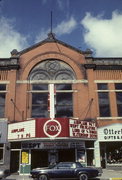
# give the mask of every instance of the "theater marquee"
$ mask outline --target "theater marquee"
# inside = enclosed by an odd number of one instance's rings
[[[9,124],[8,127],[8,138],[9,140],[16,139],[26,139],[30,138],[35,137],[35,120],[29,120],[31,121],[26,121],[15,123]]]
[[[78,120],[71,119],[70,118],[69,123],[70,137],[78,138],[89,139],[97,139],[97,130],[96,123],[94,122],[90,122]]]

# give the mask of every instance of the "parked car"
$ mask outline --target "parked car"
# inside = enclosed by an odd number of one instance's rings
[[[31,171],[30,173],[32,178],[34,179],[43,180],[48,180],[53,178],[55,179],[59,179],[63,178],[68,179],[75,179],[84,180],[88,180],[88,178],[94,178],[100,176],[101,176],[101,174],[98,169],[89,167],[83,167],[80,162],[61,162],[55,165],[50,166],[46,168],[36,168],[32,170]]]
[[[6,178],[6,177],[10,175],[10,171],[7,169],[3,170],[5,169],[0,169],[0,179]]]

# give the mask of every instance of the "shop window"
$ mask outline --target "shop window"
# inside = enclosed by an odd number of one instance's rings
[[[21,163],[24,164],[29,164],[29,150],[23,150],[21,153]]]
[[[6,91],[6,85],[4,84],[0,84],[0,118],[4,118],[5,114],[5,105]]]
[[[0,164],[3,164],[4,162],[4,144],[0,144]]]
[[[116,100],[117,106],[118,116],[120,116],[121,118],[122,114],[122,83],[116,83],[115,86],[116,96]]]
[[[122,163],[122,143],[120,142],[115,142],[113,143],[107,143],[106,146],[107,162],[109,164],[118,164]]]
[[[97,85],[98,91],[98,95],[99,109],[100,117],[110,117],[111,113],[110,115],[110,104],[109,99],[108,84],[106,83],[98,83]]]

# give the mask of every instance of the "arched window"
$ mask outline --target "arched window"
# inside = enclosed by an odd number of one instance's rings
[[[71,67],[67,64],[62,61],[58,60],[56,60],[50,59],[52,60],[46,60],[40,63],[34,67],[30,73],[29,78],[31,80],[71,80],[75,79],[75,74]]]
[[[31,89],[30,91],[32,99],[31,98],[32,110],[31,117],[55,118],[56,117],[72,117],[73,115],[73,93],[71,81],[75,79],[75,74],[72,68],[67,64],[62,61],[58,60],[50,59],[51,60],[46,60],[36,65],[31,71],[29,75],[29,80],[31,84]]]

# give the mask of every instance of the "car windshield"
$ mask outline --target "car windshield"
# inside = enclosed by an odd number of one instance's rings
[[[78,162],[61,162],[57,164],[53,164],[49,165],[49,168],[53,168],[64,169],[73,168],[71,169],[75,168],[79,168],[84,167]]]

